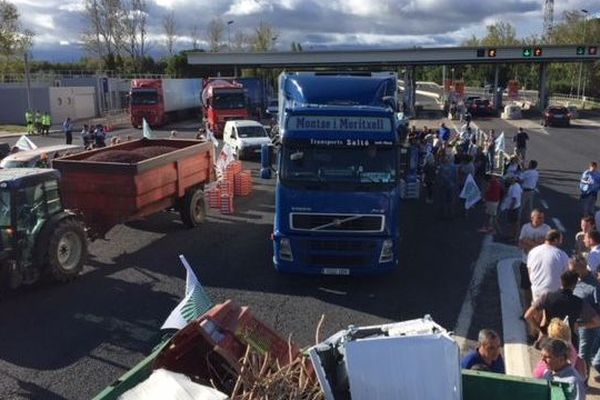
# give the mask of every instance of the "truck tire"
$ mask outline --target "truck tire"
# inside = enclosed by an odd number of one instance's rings
[[[180,209],[180,214],[182,221],[186,227],[193,228],[203,223],[206,218],[206,203],[202,189],[198,188],[199,189],[188,191],[182,200],[182,203]]]
[[[50,272],[55,280],[61,282],[69,281],[77,277],[81,271],[84,263],[87,258],[87,243],[85,231],[81,223],[77,220],[73,218],[67,218],[58,222],[50,236],[48,243],[47,264]]]

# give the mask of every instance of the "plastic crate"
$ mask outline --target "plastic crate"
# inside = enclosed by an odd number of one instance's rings
[[[220,210],[221,214],[233,214],[234,212],[233,197],[231,194],[222,192],[220,196]]]
[[[217,209],[221,207],[221,190],[217,187],[213,188],[212,188],[207,191],[209,207]]]
[[[245,196],[249,195],[252,191],[252,176],[250,170],[245,170],[235,175],[234,180],[234,194],[237,196]]]

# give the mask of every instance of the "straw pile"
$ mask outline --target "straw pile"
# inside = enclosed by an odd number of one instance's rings
[[[277,400],[323,400],[324,396],[319,384],[307,362],[309,361],[301,354],[289,364],[282,366],[277,361],[273,362],[269,354],[263,355],[253,350],[248,346],[244,358],[240,361],[241,371],[231,395],[232,400],[270,399]]]

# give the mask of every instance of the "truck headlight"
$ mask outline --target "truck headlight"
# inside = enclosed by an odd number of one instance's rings
[[[394,256],[393,247],[393,240],[389,239],[385,239],[383,243],[381,252],[379,260],[379,263],[385,263],[393,261]]]
[[[280,241],[279,255],[282,260],[291,261],[293,261],[293,257],[292,252],[290,240],[287,238],[281,238]]]

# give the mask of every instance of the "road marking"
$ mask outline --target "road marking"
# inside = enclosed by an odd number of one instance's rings
[[[547,202],[543,199],[541,199],[539,200],[541,204],[544,208],[544,209],[549,210],[549,206]]]
[[[494,242],[492,235],[486,235],[483,241],[480,253],[477,259],[472,275],[456,324],[454,331],[455,339],[462,351],[468,350],[468,343],[466,339],[468,335],[472,320],[475,307],[476,301],[481,291],[481,287],[486,274],[490,270],[494,268],[499,260],[507,258],[517,258],[521,257],[520,250],[516,247]]]
[[[500,295],[505,360],[506,374],[527,377],[532,377],[532,371],[527,342],[526,330],[524,322],[520,320],[519,316],[523,315],[523,309],[517,284],[514,265],[521,258],[508,258],[500,261],[497,265],[498,284]]]
[[[347,292],[336,290],[330,289],[323,287],[319,287],[318,290],[328,293],[338,295],[347,295]]]
[[[560,220],[558,218],[554,217],[553,216],[552,220],[556,226],[558,230],[565,234],[566,230],[564,226]]]

